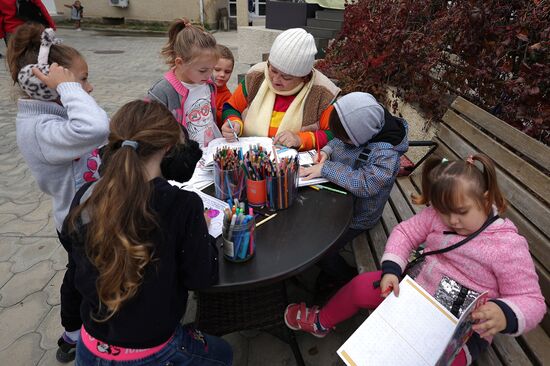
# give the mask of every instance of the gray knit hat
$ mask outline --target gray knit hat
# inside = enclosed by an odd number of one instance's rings
[[[292,28],[281,33],[275,40],[270,50],[269,59],[270,64],[277,69],[286,74],[298,77],[302,77],[307,75],[312,71],[317,50],[315,44],[314,38],[311,34],[300,28]]]
[[[353,92],[342,97],[335,102],[335,107],[341,122],[351,141],[356,146],[360,146],[364,144],[381,131],[384,125],[384,109],[371,94],[360,92]]]

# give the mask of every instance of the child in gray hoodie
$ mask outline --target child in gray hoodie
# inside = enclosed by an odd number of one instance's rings
[[[109,120],[107,115],[89,94],[93,89],[88,80],[88,67],[82,55],[72,47],[60,44],[51,28],[44,30],[43,25],[26,23],[18,28],[9,45],[8,52],[8,63],[12,80],[18,84],[29,97],[19,99],[16,121],[16,134],[18,146],[41,190],[52,197],[54,222],[59,233],[75,193],[84,183],[98,179],[99,158],[97,148],[106,141],[109,131]],[[57,353],[57,359],[62,362],[68,362],[74,359],[75,346],[80,329],[67,329],[58,342],[60,347]],[[62,287],[61,295],[63,299],[67,295]]]
[[[408,150],[407,123],[404,119],[395,117],[379,104],[371,94],[360,92],[354,92],[344,96],[335,103],[329,119],[329,126],[335,137],[320,152],[319,162],[311,167],[302,169],[300,174],[307,179],[323,177],[349,191],[354,197],[354,207],[352,221],[348,229],[319,264],[323,271],[324,279],[320,275],[317,285],[325,285],[318,282],[335,282],[335,286],[345,283],[357,274],[336,252],[358,235],[373,227],[381,217],[384,206],[388,199],[399,168],[400,156]]]

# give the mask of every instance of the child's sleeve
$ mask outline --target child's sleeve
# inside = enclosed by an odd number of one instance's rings
[[[521,236],[514,234],[515,239],[511,241],[510,245],[503,247],[504,240],[500,242],[495,238],[494,245],[498,245],[500,250],[505,253],[493,262],[493,270],[498,283],[498,287],[500,295],[497,299],[492,300],[503,310],[507,320],[507,327],[502,333],[509,333],[513,336],[517,336],[534,328],[542,319],[546,311],[545,299],[542,295],[533,261],[530,254],[527,241]],[[516,324],[515,330],[509,324]]]
[[[298,135],[301,141],[300,151],[304,151],[308,150],[315,149],[319,146],[319,148],[323,148],[327,143],[333,139],[334,135],[329,129],[329,120],[330,114],[335,107],[331,105],[322,112],[319,123],[319,130],[315,131],[307,131],[299,132]]]
[[[109,119],[106,113],[87,92],[83,90],[80,84],[75,82],[67,82],[58,85],[57,90],[60,95],[62,104],[67,110],[68,121],[64,119],[45,119],[36,125],[36,134],[38,143],[45,160],[52,164],[64,163],[80,157],[106,142],[109,132]]]
[[[222,118],[223,108],[225,103],[231,98],[232,94],[227,90],[227,91],[222,93],[218,93],[216,96],[216,117],[218,128],[219,126],[220,129],[223,124],[224,119]]]
[[[244,124],[241,113],[248,107],[246,86],[245,85],[245,80],[243,79],[233,94],[229,99],[223,106],[222,117],[223,122],[224,121],[229,118],[232,122],[239,123],[241,127],[239,136],[241,135],[244,129]]]
[[[325,161],[324,165],[321,171],[322,176],[332,182],[344,188],[350,192],[355,196],[361,198],[377,197],[379,191],[384,188],[392,188],[399,165],[399,153],[392,151],[390,152],[372,152],[368,163],[357,169],[339,162],[333,161]]]
[[[194,193],[188,193],[190,197],[184,206],[186,219],[183,222],[182,228],[184,236],[181,241],[182,245],[180,256],[180,265],[182,281],[186,289],[198,289],[210,287],[218,281],[218,251],[215,244],[215,240],[208,232],[208,228],[204,216],[204,210],[202,200]]]
[[[410,254],[426,241],[427,237],[432,230],[437,214],[433,208],[427,207],[420,212],[409,219],[402,222],[393,229],[388,239],[383,255],[381,259],[382,267],[390,267],[384,262],[392,262],[398,265],[401,272],[397,273],[394,271],[384,271],[393,273],[399,276],[403,273],[408,262]]]

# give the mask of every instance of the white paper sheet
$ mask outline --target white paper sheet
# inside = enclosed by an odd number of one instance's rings
[[[406,276],[400,284],[400,292],[399,297],[395,297],[392,292],[384,301],[337,351],[338,354],[348,366],[377,365],[435,365],[446,347],[452,335],[458,320],[432,297],[410,278]]]
[[[209,234],[216,238],[222,234],[223,226],[223,213],[225,208],[229,208],[228,202],[227,203],[191,187],[187,186],[175,181],[167,181],[171,184],[179,188],[194,192],[200,197],[203,203],[204,208],[209,210],[209,216],[211,220],[209,227]]]

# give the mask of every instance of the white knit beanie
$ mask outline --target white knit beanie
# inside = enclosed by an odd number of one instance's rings
[[[283,73],[298,77],[302,77],[307,75],[312,71],[317,50],[315,44],[314,38],[311,34],[300,28],[292,28],[281,33],[275,40],[271,48],[269,56],[269,61],[271,65]]]

